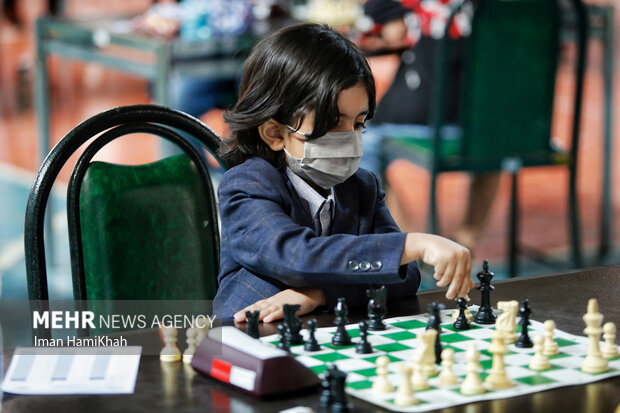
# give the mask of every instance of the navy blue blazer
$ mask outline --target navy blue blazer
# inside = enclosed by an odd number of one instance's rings
[[[330,234],[322,237],[317,236],[307,202],[299,197],[284,170],[278,170],[262,158],[254,157],[232,168],[223,175],[218,191],[222,233],[219,284],[214,304],[226,320],[243,308],[289,287],[311,287],[323,289],[330,309],[340,296],[345,297],[349,307],[367,303],[365,291],[371,285],[387,284],[388,299],[415,295],[420,284],[420,274],[415,262],[404,266],[400,265],[406,234],[401,233],[387,209],[379,180],[372,172],[360,169],[346,181],[334,187],[335,209]]]

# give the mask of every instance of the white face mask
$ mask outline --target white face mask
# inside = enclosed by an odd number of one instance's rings
[[[362,131],[348,131],[346,132],[330,132],[318,138],[304,142],[304,157],[300,159],[293,156],[285,149],[289,167],[296,175],[309,180],[323,189],[329,189],[338,184],[343,182],[354,174],[359,167],[361,157],[363,153],[362,148]],[[287,126],[300,135],[304,135]]]

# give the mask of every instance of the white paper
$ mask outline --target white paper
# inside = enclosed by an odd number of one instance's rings
[[[2,390],[8,393],[37,395],[68,394],[106,394],[133,393],[137,376],[141,351],[141,346],[128,346],[126,347],[21,347],[16,349],[13,356],[2,385]]]

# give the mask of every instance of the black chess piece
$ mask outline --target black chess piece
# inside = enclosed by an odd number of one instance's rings
[[[356,345],[356,353],[361,354],[368,354],[373,352],[372,345],[368,341],[368,330],[369,326],[367,321],[363,321],[359,323],[359,329],[360,341]]]
[[[441,355],[443,348],[440,339],[440,335],[442,331],[441,326],[441,310],[444,309],[444,305],[436,302],[433,302],[428,305],[428,312],[430,316],[428,322],[426,330],[433,328],[437,331],[437,335],[435,341],[435,353],[436,363],[439,364],[441,363]]]
[[[321,377],[321,392],[319,401],[322,407],[327,407],[331,406],[333,398],[332,397],[332,384],[333,380],[332,373],[332,369],[328,368]]]
[[[480,284],[477,288],[481,293],[481,304],[474,318],[474,322],[481,324],[494,324],[496,320],[496,317],[490,304],[490,292],[495,288],[491,285],[491,281],[495,274],[489,271],[488,260],[483,260],[483,270],[477,274],[477,278],[480,280]]]
[[[309,336],[304,346],[304,351],[312,352],[321,350],[321,346],[318,343],[315,337],[315,333],[317,324],[317,319],[312,319],[307,322],[307,328]]]
[[[247,323],[247,334],[253,338],[258,339],[259,337],[259,329],[258,331],[259,323],[259,319],[260,311],[247,311],[245,312]]]
[[[533,342],[529,336],[528,327],[531,324],[529,320],[531,314],[531,310],[529,307],[529,303],[528,299],[524,299],[518,313],[520,317],[519,325],[521,325],[521,333],[518,339],[515,343],[515,346],[519,348],[533,348]]]
[[[459,308],[459,313],[457,319],[453,324],[453,327],[457,330],[466,330],[471,329],[471,325],[468,320],[465,314],[465,311],[467,307],[467,302],[465,298],[461,297],[457,299],[457,301]]]
[[[287,338],[287,332],[288,328],[285,324],[281,324],[277,326],[277,327],[279,338],[279,342],[277,345],[277,347],[283,350],[288,351],[290,350],[290,345]]]
[[[336,331],[332,338],[332,345],[337,346],[345,346],[351,344],[351,338],[347,331],[345,327],[348,321],[347,317],[348,313],[348,308],[346,305],[345,298],[339,296],[338,301],[334,311],[336,317],[334,321],[337,327]]]
[[[283,304],[284,323],[287,327],[287,338],[289,345],[296,345],[303,344],[303,338],[300,333],[302,326],[300,318],[296,316],[296,312],[300,310],[301,306],[298,304],[290,305],[292,304]]]
[[[367,306],[367,310],[369,319],[369,330],[374,331],[386,330],[386,326],[383,319],[387,313],[387,307],[386,303],[387,295],[387,290],[385,286],[382,286],[378,289],[370,289],[366,290],[366,294],[370,299]]]
[[[332,413],[346,413],[351,411],[353,407],[347,400],[345,389],[345,385],[347,373],[339,370],[335,364],[332,364],[329,369],[331,370],[331,395],[332,401],[330,409]]]

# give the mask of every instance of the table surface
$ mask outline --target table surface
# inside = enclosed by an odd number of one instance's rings
[[[318,391],[270,400],[259,400],[213,380],[196,374],[190,367],[182,363],[161,363],[157,356],[142,356],[134,395],[120,395],[21,396],[4,394],[2,412],[87,412],[114,411],[151,412],[158,411],[190,412],[199,411],[228,412],[275,412],[297,406],[310,406],[320,413]],[[491,299],[493,306],[499,301],[528,298],[531,304],[533,320],[553,319],[561,330],[581,336],[584,326],[582,316],[586,309],[588,298],[597,298],[605,322],[611,321],[620,326],[620,306],[617,301],[620,288],[620,266],[615,266],[540,276],[497,281]],[[473,403],[442,410],[449,413],[464,412],[543,412],[548,413],[581,411],[591,413],[613,412],[620,403],[620,376],[583,386],[570,386],[512,398]],[[442,290],[420,292],[417,298],[388,303],[389,317],[418,314],[426,311],[426,306],[433,301],[443,302],[449,308],[455,308],[454,303],[446,300]],[[153,330],[137,332],[133,337],[136,343],[151,346],[160,344],[157,335]],[[378,412],[382,409],[351,397],[356,412]],[[314,314],[303,318],[317,318],[320,327],[333,325],[333,314]],[[276,333],[276,323],[259,327],[262,336]],[[364,318],[363,312],[352,309],[349,318],[350,323],[358,322]],[[471,294],[473,303],[479,302],[479,293],[473,290]],[[11,351],[4,353],[6,370],[11,357]]]

